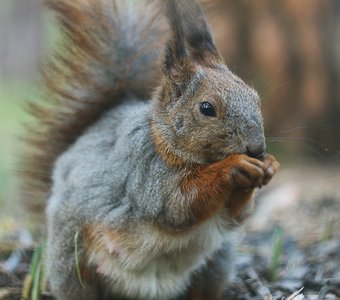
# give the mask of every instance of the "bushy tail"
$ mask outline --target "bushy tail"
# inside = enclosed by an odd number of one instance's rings
[[[46,199],[51,183],[51,175],[54,163],[58,156],[67,149],[84,130],[95,121],[109,108],[119,103],[126,95],[133,94],[140,98],[150,97],[151,92],[159,82],[159,47],[162,43],[165,30],[159,12],[160,5],[151,0],[45,0],[47,6],[56,14],[61,34],[61,45],[57,48],[44,69],[44,80],[46,88],[42,101],[30,104],[30,111],[37,121],[29,130],[28,139],[30,150],[25,156],[23,165],[24,183],[23,191],[25,201],[34,211],[41,212],[46,203]]]

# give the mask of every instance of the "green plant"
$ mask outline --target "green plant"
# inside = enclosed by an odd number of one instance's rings
[[[271,258],[268,272],[269,278],[270,281],[274,281],[276,280],[278,276],[278,272],[280,264],[282,254],[283,242],[283,231],[281,227],[280,226],[276,226],[274,233],[272,250],[272,254]]]
[[[75,261],[77,274],[79,282],[84,289],[85,286],[81,277],[81,275],[79,261],[78,244],[79,233],[78,230],[75,234],[74,239],[74,249]]]
[[[26,276],[22,293],[21,300],[28,300],[26,299],[35,300],[40,300],[40,295],[44,287],[45,277],[44,267],[45,261],[45,255],[46,243],[44,243],[38,246],[37,246],[34,252],[30,267],[29,274]]]

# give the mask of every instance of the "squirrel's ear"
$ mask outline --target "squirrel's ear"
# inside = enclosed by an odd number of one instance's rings
[[[184,0],[181,4],[181,8],[183,23],[183,30],[189,54],[192,60],[198,63],[205,65],[212,66],[223,63],[223,59],[219,53],[214,42],[210,29],[206,21],[204,14],[200,5],[195,1],[190,1]]]
[[[195,65],[199,64],[211,67],[224,63],[215,45],[211,34],[200,5],[194,0],[163,0],[164,5],[171,31],[171,37],[167,46],[164,64],[164,72],[170,82],[175,89],[176,95],[180,96],[195,72]]]
[[[165,11],[170,24],[171,36],[167,44],[163,66],[163,71],[176,97],[180,97],[183,93],[188,82],[193,74],[193,66],[189,58],[185,43],[185,34],[179,7],[176,0],[164,0]]]
[[[194,66],[190,60],[185,49],[183,41],[179,38],[180,39],[171,39],[168,43],[166,50],[164,63],[163,68],[163,72],[171,85],[176,97],[180,97],[183,93],[187,85],[190,81],[194,73]]]
[[[164,0],[166,14],[169,21],[170,27],[172,34],[172,39],[169,44],[168,51],[169,53],[169,48],[173,53],[175,58],[181,58],[185,57],[193,63],[196,63],[213,67],[214,65],[223,63],[223,60],[216,47],[214,41],[200,5],[194,0]]]

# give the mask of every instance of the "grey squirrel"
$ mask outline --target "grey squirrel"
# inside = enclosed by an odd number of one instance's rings
[[[47,275],[52,292],[58,300],[141,299],[221,299],[233,272],[233,247],[240,225],[249,212],[256,189],[268,183],[279,166],[275,158],[265,152],[265,138],[258,94],[227,68],[216,47],[200,6],[195,0],[132,1],[114,0],[45,0],[58,17],[63,38],[63,44],[51,59],[45,70],[45,81],[49,102],[31,105],[39,123],[30,139],[32,151],[27,154],[25,193],[41,209],[48,197],[47,212],[48,234],[47,259]],[[164,46],[164,58],[159,58],[159,51]],[[164,10],[166,19],[159,12]]]

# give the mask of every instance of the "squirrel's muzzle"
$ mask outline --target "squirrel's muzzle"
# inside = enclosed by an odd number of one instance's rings
[[[264,155],[266,150],[266,146],[263,128],[262,123],[259,122],[255,123],[255,122],[250,124],[253,125],[248,127],[246,132],[244,132],[244,140],[246,148],[246,154],[254,158],[259,158]]]
[[[255,144],[249,145],[247,146],[247,150],[246,154],[251,157],[256,158],[260,158],[264,155],[266,150],[266,146],[265,143],[260,143],[262,144]]]

